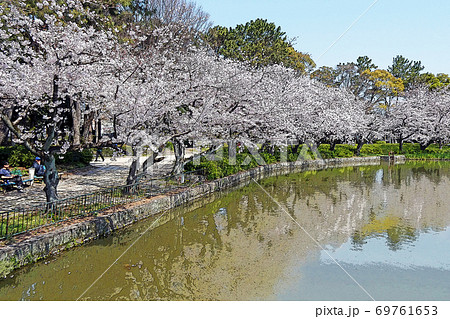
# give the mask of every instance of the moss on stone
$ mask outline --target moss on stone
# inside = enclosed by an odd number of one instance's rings
[[[9,259],[0,261],[0,277],[2,277],[6,276],[10,273],[16,268],[18,267],[18,263],[15,257]]]

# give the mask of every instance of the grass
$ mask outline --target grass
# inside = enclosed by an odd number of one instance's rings
[[[121,205],[132,202],[137,199],[145,196],[145,190],[138,190],[138,193],[129,194],[126,189],[115,189],[115,191],[105,193],[99,192],[84,196],[76,197],[72,199],[64,200],[56,203],[46,209],[46,204],[42,205],[35,209],[4,213],[0,213],[0,239],[8,237],[43,226],[60,222],[77,217],[89,215],[94,215],[99,212],[115,206]]]
[[[23,213],[9,213],[9,220],[6,213],[2,213],[3,217],[0,223],[0,238],[4,237],[9,236],[27,231],[44,225],[48,223],[48,217],[43,217],[42,210],[41,212]]]

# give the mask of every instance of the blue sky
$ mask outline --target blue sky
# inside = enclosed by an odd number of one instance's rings
[[[375,64],[384,69],[391,65],[393,57],[400,54],[411,60],[421,60],[426,72],[450,74],[450,0],[379,0],[327,53],[323,54],[327,49],[375,0],[225,0],[193,0],[210,14],[214,24],[230,27],[258,18],[263,18],[278,25],[290,38],[297,37],[295,48],[300,51],[310,53],[318,65],[334,66],[341,62],[356,61],[358,56],[366,55],[373,59]]]

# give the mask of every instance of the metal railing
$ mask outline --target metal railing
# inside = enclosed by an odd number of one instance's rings
[[[116,208],[145,198],[149,198],[182,188],[195,183],[204,181],[203,172],[200,170],[176,175],[172,175],[154,179],[146,179],[145,176],[138,182],[132,185],[117,186],[104,189],[91,193],[26,208],[19,208],[0,213],[0,240],[14,236],[40,228],[54,224],[60,223],[71,219],[94,215],[109,209]]]

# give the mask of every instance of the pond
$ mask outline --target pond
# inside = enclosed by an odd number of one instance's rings
[[[260,182],[261,187],[255,183],[240,189],[214,195],[139,223],[116,234],[16,271],[5,279],[0,279],[0,300],[75,300],[81,296],[83,300],[372,300],[450,300],[450,294],[450,188],[450,162],[411,162],[403,165],[389,166],[366,166],[323,170],[265,179]],[[123,253],[116,265],[109,266]]]

